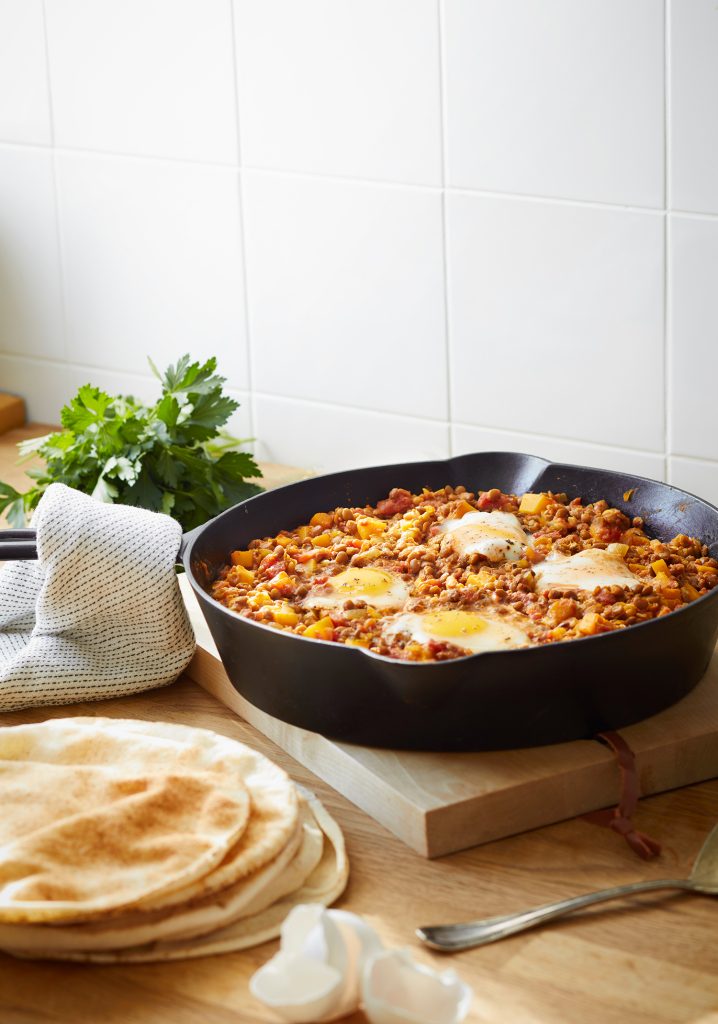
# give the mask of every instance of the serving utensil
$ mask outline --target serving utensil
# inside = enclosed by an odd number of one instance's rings
[[[419,927],[416,931],[416,936],[431,947],[443,951],[452,952],[484,945],[531,928],[564,915],[591,905],[643,892],[670,889],[677,889],[707,895],[718,896],[718,827],[716,825],[706,839],[698,855],[688,878],[647,880],[601,890],[550,903],[531,910],[458,924]]]

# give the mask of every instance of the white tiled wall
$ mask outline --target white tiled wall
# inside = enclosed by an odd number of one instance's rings
[[[150,397],[155,390],[145,356],[164,364],[187,349],[199,357],[214,353],[242,407],[231,425],[241,436],[256,436],[259,456],[324,469],[485,449],[518,450],[670,480],[718,501],[718,6],[711,0],[260,0],[0,0],[0,388],[25,394],[33,418],[54,420],[63,401],[85,380]]]

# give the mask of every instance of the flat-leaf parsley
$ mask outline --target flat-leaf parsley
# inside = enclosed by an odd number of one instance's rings
[[[185,355],[161,375],[150,359],[151,368],[162,384],[162,395],[154,405],[145,405],[128,396],[111,396],[91,385],[84,385],[61,413],[62,430],[18,445],[22,458],[37,454],[46,462],[44,468],[27,470],[35,485],[23,493],[0,481],[0,513],[6,509],[10,525],[20,528],[50,483],[59,481],[104,501],[137,506],[169,514],[179,521],[185,531],[199,525],[234,504],[263,490],[247,480],[262,476],[251,454],[236,449],[240,442],[220,429],[240,404],[221,391],[226,379],[216,374],[216,358],[211,358],[202,364]]]

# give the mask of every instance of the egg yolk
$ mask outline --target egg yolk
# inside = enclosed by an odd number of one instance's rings
[[[423,616],[423,625],[426,633],[439,638],[448,640],[457,639],[469,635],[475,635],[486,630],[488,622],[475,613],[459,610],[447,610],[427,613]]]
[[[529,540],[518,519],[512,514],[498,511],[488,512],[477,511],[465,514],[462,518],[445,520],[439,530],[450,535],[453,548],[463,554],[481,554],[491,561],[516,560],[520,558]]]
[[[303,602],[310,607],[330,607],[338,605],[347,600],[360,600],[371,606],[378,608],[390,608],[401,607],[408,595],[408,585],[395,575],[387,571],[373,568],[357,568],[348,569],[328,579],[325,583],[318,587]]]
[[[389,573],[369,568],[358,568],[344,571],[328,580],[327,585],[341,596],[348,598],[355,596],[369,597],[386,594],[393,587],[394,579]]]

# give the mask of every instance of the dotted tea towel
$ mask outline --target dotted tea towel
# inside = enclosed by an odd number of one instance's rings
[[[168,684],[188,665],[195,647],[194,636],[180,594],[174,566],[181,539],[181,527],[171,517],[132,507],[102,503],[59,483],[47,488],[31,522],[37,533],[38,560],[8,562],[0,570],[0,712],[36,705],[60,704],[118,696]]]

